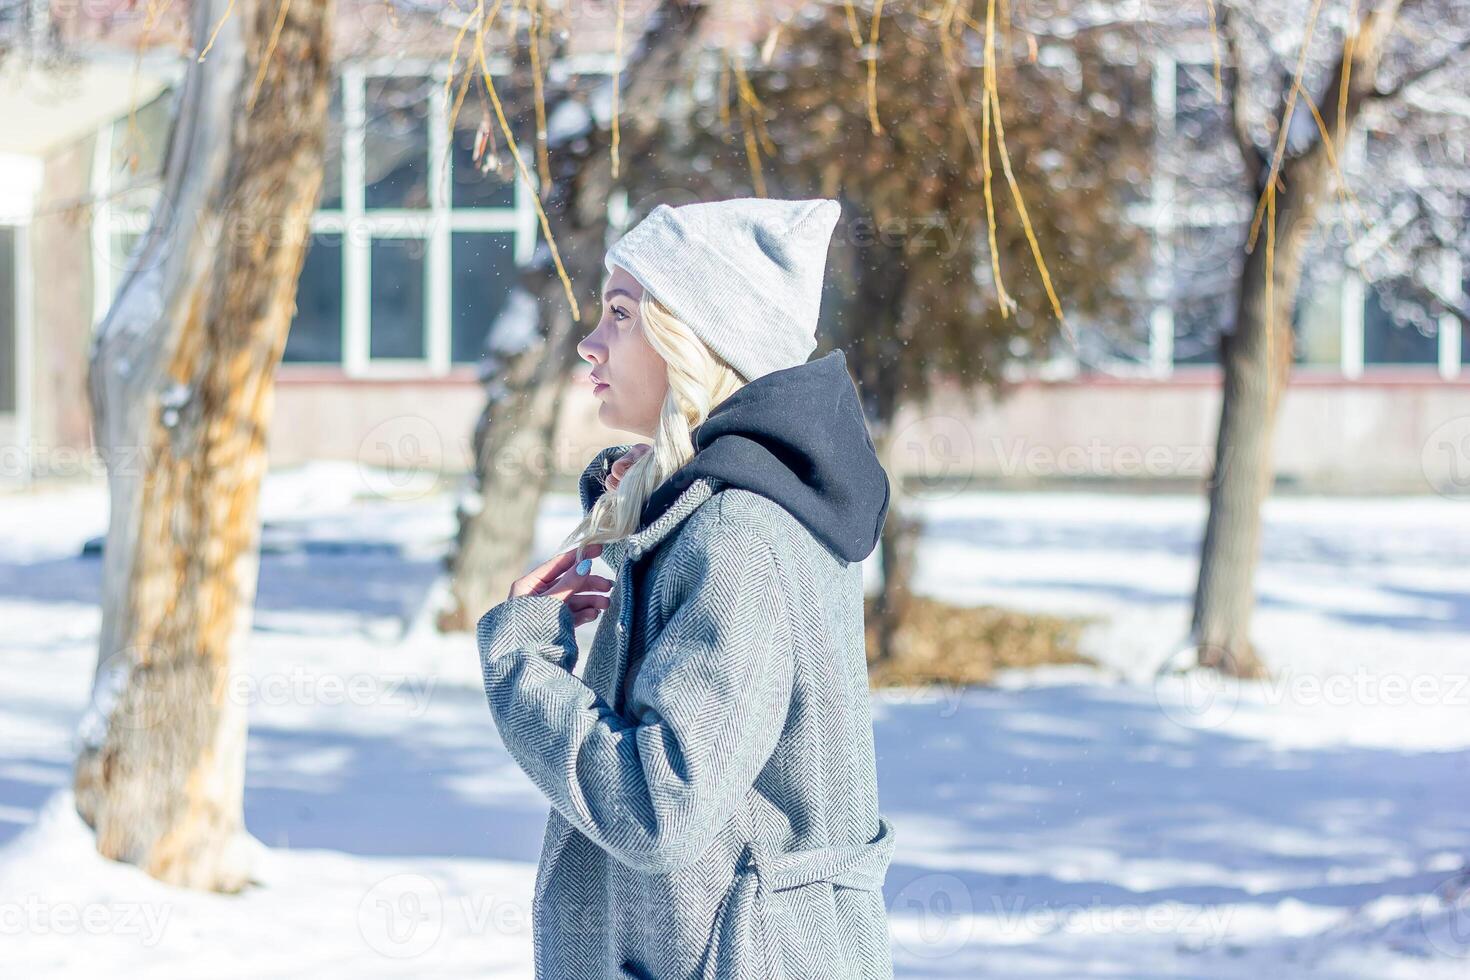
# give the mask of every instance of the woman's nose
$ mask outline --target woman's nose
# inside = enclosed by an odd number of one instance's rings
[[[577,354],[595,366],[605,360],[605,347],[597,341],[597,331],[595,330],[585,337],[576,346]]]

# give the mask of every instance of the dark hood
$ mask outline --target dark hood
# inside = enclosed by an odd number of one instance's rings
[[[785,508],[834,554],[848,562],[864,560],[877,544],[889,504],[890,483],[877,457],[841,348],[819,358],[755,378],[714,407],[707,419],[692,430],[695,455],[654,490],[642,508],[641,525],[645,527],[663,513],[697,477],[715,477],[728,485],[760,494]]]

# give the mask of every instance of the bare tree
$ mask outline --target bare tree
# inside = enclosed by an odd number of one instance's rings
[[[1376,126],[1402,154],[1422,156],[1427,140],[1459,142],[1463,160],[1466,131],[1463,106],[1434,92],[1462,62],[1470,36],[1470,13],[1463,4],[1433,0],[1389,0],[1320,6],[1309,2],[1261,3],[1226,0],[1219,4],[1226,115],[1238,154],[1225,171],[1202,171],[1195,159],[1196,180],[1232,187],[1247,205],[1230,311],[1219,338],[1223,397],[1192,623],[1191,644],[1199,664],[1240,676],[1260,675],[1265,668],[1249,641],[1249,625],[1254,602],[1253,578],[1261,536],[1261,508],[1272,484],[1271,444],[1277,415],[1293,362],[1292,322],[1305,262],[1320,242],[1321,219],[1336,197],[1335,217],[1353,242],[1342,257],[1370,274],[1388,275],[1395,264],[1385,257],[1398,249],[1398,272],[1441,302],[1438,261],[1424,261],[1438,248],[1463,247],[1463,202],[1428,165],[1383,168],[1384,158],[1371,160],[1372,174],[1344,170],[1355,130]]]
[[[273,403],[273,381],[290,325],[310,216],[319,194],[330,70],[331,0],[279,4],[258,0],[199,0],[193,10],[194,38],[205,54],[189,64],[169,141],[160,200],[116,300],[94,335],[89,374],[95,438],[108,469],[111,515],[105,544],[103,614],[92,707],[84,722],[74,780],[78,812],[94,830],[101,854],[137,865],[158,879],[188,887],[234,892],[251,880],[242,809],[246,723],[244,706],[229,697],[229,685],[249,634],[258,570],[258,503]]]
[[[875,70],[854,44],[853,25],[842,7],[813,8],[782,24],[778,40],[755,56],[723,66],[680,129],[672,128],[658,165],[639,172],[631,183],[652,206],[659,185],[717,195],[838,196],[845,209],[830,252],[832,295],[818,333],[822,349],[840,345],[847,355],[879,453],[892,465],[920,463],[928,478],[969,473],[955,446],[936,445],[950,433],[898,429],[900,410],[927,404],[938,378],[963,391],[1004,392],[1007,366],[1065,347],[1050,295],[1057,292],[1070,318],[1092,324],[1133,320],[1147,255],[1146,234],[1125,217],[1129,180],[1146,170],[1149,140],[1148,81],[1135,44],[1118,30],[1098,29],[1064,37],[1049,34],[1046,21],[996,37],[996,89],[1005,93],[988,134],[982,127],[986,90],[983,28],[956,20],[946,29],[913,9],[890,7],[860,17],[858,39],[874,30],[881,39]],[[900,656],[899,628],[907,613],[919,524],[902,480],[895,479],[879,555],[883,583],[874,605],[878,658]],[[1026,222],[1001,170],[1000,123],[1021,200],[1029,204]],[[992,240],[985,205],[988,158],[996,218]],[[1040,275],[1030,239],[1032,234],[1051,271]]]
[[[620,154],[636,168],[646,143],[661,124],[666,97],[707,8],[703,3],[667,0],[651,10],[619,79],[608,78],[584,93],[565,87],[547,103],[549,186],[543,188],[547,214],[556,216],[555,237],[570,278],[579,285],[579,321],[572,314],[545,242],[522,273],[500,317],[489,329],[482,371],[488,397],[474,433],[475,484],[460,505],[457,544],[447,561],[451,574],[451,605],[439,614],[438,625],[443,630],[466,630],[485,609],[504,598],[512,580],[521,574],[531,548],[536,516],[551,468],[545,465],[577,341],[599,315],[602,258],[606,242],[608,200],[615,185],[609,149],[612,131],[604,112],[612,85],[620,85]]]

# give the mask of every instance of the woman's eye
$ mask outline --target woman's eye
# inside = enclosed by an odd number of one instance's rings
[[[612,309],[616,319],[620,320],[628,318],[629,315],[622,309],[614,306]]]

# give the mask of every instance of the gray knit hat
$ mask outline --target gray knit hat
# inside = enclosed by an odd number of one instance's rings
[[[828,246],[842,207],[833,199],[784,200],[759,198],[737,198],[672,207],[661,203],[608,250],[604,260],[609,274],[619,265],[681,319],[711,349],[749,381],[773,371],[805,363],[816,346],[816,332]]]

